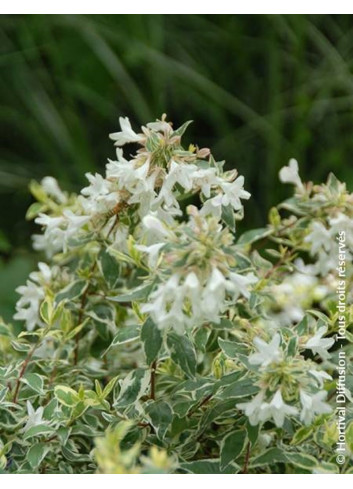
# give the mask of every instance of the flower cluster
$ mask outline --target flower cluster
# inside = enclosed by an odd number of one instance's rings
[[[305,359],[300,352],[308,349],[326,359],[330,356],[327,350],[333,346],[334,338],[321,338],[328,331],[324,325],[308,340],[302,346],[298,340],[298,351],[288,353],[288,347],[279,333],[275,334],[269,343],[256,336],[254,340],[254,345],[257,351],[249,356],[249,364],[256,366],[259,378],[257,382],[261,390],[250,402],[237,404],[238,409],[244,410],[252,425],[262,423],[272,418],[277,427],[282,427],[286,418],[300,414],[300,420],[306,425],[310,424],[316,415],[329,413],[333,410],[324,400],[328,393],[322,389],[324,380],[332,380],[332,377],[323,370],[318,369],[316,365],[310,360]]]
[[[141,311],[149,314],[160,328],[171,327],[181,334],[187,326],[193,327],[206,322],[212,322],[219,323],[222,315],[228,304],[235,301],[241,296],[249,299],[251,288],[258,280],[252,272],[241,274],[236,271],[237,264],[234,255],[233,237],[227,228],[223,228],[216,217],[206,217],[195,208],[189,207],[189,221],[183,225],[166,226],[154,216],[149,215],[144,218],[143,222],[148,233],[153,235],[159,241],[148,246],[140,245],[136,247],[148,255],[148,265],[155,269],[158,280],[158,285],[149,298],[149,302],[142,306]],[[159,266],[155,268],[157,260]]]

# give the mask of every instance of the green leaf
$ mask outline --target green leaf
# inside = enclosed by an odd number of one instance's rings
[[[221,442],[220,452],[220,456],[221,464],[220,462],[221,469],[224,469],[241,454],[244,448],[247,437],[245,430],[235,430],[227,435]]]
[[[173,412],[169,404],[163,401],[156,401],[148,406],[147,413],[159,439],[163,440],[167,430],[171,423],[173,418]]]
[[[84,291],[87,285],[87,281],[83,280],[78,280],[67,286],[56,295],[55,302],[58,303],[63,300],[67,300],[71,301],[76,299],[81,296],[81,295]]]
[[[140,337],[140,326],[136,325],[130,325],[132,326],[127,326],[120,329],[114,338],[110,346],[111,347],[121,345],[132,341]]]
[[[57,385],[54,390],[54,394],[58,401],[62,404],[68,407],[74,407],[80,400],[78,393],[76,391],[69,387],[64,385]]]
[[[239,398],[247,397],[251,396],[255,394],[259,391],[259,387],[255,385],[251,379],[242,379],[237,382],[226,387],[221,393],[217,395],[220,399]]]
[[[222,206],[222,212],[221,217],[223,222],[228,226],[230,230],[234,232],[235,230],[235,218],[234,211],[231,205],[230,204],[226,206]]]
[[[292,336],[294,337],[290,338],[289,343],[288,341],[287,352],[288,356],[292,357],[296,355],[298,347],[298,337],[296,336]]]
[[[313,427],[311,426],[303,426],[297,430],[294,435],[290,443],[291,445],[295,445],[300,444],[310,436],[313,432]]]
[[[235,474],[240,467],[234,466],[236,465],[230,466],[224,469],[221,469],[219,459],[203,459],[205,460],[200,460],[189,462],[184,462],[180,464],[180,467],[187,472],[193,474]]]
[[[116,383],[117,379],[117,377],[113,377],[104,388],[103,390],[102,397],[105,399],[110,393],[113,389]]]
[[[53,306],[52,301],[48,300],[50,299],[46,299],[41,303],[40,310],[40,315],[43,321],[48,325],[50,325],[52,321],[53,311]]]
[[[108,251],[103,249],[100,253],[98,259],[98,263],[102,274],[108,286],[112,289],[114,289],[120,277],[120,269],[119,265],[117,261]]]
[[[272,233],[272,230],[267,228],[256,228],[258,229],[249,230],[242,234],[236,244],[240,246],[248,245],[253,243],[268,236]]]
[[[156,359],[162,345],[162,335],[159,329],[156,325],[151,318],[148,318],[143,325],[141,329],[141,340],[143,344],[147,364],[149,365]]]
[[[38,468],[45,456],[48,450],[48,447],[43,443],[37,443],[34,445],[32,445],[27,454],[27,459],[32,468],[33,469],[34,469]]]
[[[40,425],[33,426],[26,431],[23,436],[24,439],[27,439],[33,437],[47,435],[53,433],[53,428],[44,424],[40,424]]]
[[[248,419],[246,423],[246,428],[248,436],[249,441],[250,441],[252,446],[256,443],[260,430],[260,426],[258,425],[252,426],[249,421]]]
[[[312,456],[308,454],[300,453],[292,453],[286,452],[286,456],[289,463],[291,463],[296,466],[306,469],[310,470],[314,468],[318,465],[318,461]]]
[[[24,377],[20,380],[27,385],[36,392],[40,394],[43,394],[43,390],[44,382],[43,377],[38,374],[34,373],[26,373]]]
[[[141,301],[146,300],[148,296],[152,289],[154,284],[152,283],[138,287],[129,293],[112,297],[108,297],[109,300],[117,302],[123,302]]]
[[[168,334],[167,341],[167,345],[171,355],[171,358],[188,376],[193,377],[196,372],[196,354],[193,346],[189,339],[185,336],[182,336],[172,332]]]
[[[223,352],[226,356],[232,359],[237,358],[239,354],[243,354],[243,355],[248,353],[248,347],[246,344],[240,343],[233,341],[225,340],[219,337],[218,341],[219,345]]]
[[[131,372],[126,376],[121,385],[121,389],[117,400],[115,406],[119,408],[123,408],[131,405],[139,399],[144,395],[149,385],[150,381],[150,374],[149,370],[139,368]]]
[[[260,455],[253,460],[251,462],[249,466],[254,467],[271,464],[278,462],[283,462],[283,463],[287,462],[287,459],[286,455],[284,451],[278,448],[270,448]]]
[[[194,339],[196,348],[201,351],[205,353],[207,342],[211,333],[210,329],[206,328],[199,328],[195,334]]]
[[[184,123],[184,124],[174,131],[173,132],[173,136],[179,136],[181,137],[185,132],[187,128],[193,121],[191,120]]]
[[[236,409],[234,399],[228,399],[218,403],[209,409],[205,411],[204,415],[202,416],[201,425],[201,431],[205,429],[209,424],[213,422],[221,416],[225,416],[227,412],[231,411],[234,415]]]
[[[26,217],[25,215],[26,220],[31,220],[35,218],[39,213],[44,211],[45,208],[46,210],[46,205],[43,204],[38,202],[35,202],[31,204],[26,213]]]

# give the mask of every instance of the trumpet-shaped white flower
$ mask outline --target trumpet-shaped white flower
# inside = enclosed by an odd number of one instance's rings
[[[153,269],[156,265],[159,257],[159,254],[161,250],[165,245],[165,243],[157,243],[149,246],[141,245],[135,245],[135,248],[140,251],[144,252],[148,254],[148,264],[149,268]]]
[[[128,117],[120,117],[119,120],[121,131],[109,134],[110,139],[114,140],[116,146],[122,146],[128,143],[138,142],[142,140],[143,136],[140,134],[135,133],[132,129],[131,124]]]
[[[92,175],[91,173],[86,173],[85,175],[88,180],[90,184],[89,186],[85,187],[81,190],[82,195],[90,197],[99,198],[112,192],[109,186],[109,182],[105,179],[99,174]]]
[[[69,239],[76,235],[80,230],[92,217],[85,215],[76,215],[69,209],[64,211],[62,216],[54,217],[41,213],[39,215],[34,221],[45,228],[44,235],[34,235],[34,248],[38,250],[45,250],[48,256],[52,256],[54,253],[65,250]]]
[[[302,406],[302,410],[300,416],[301,421],[306,425],[310,424],[316,415],[330,413],[333,409],[324,401],[326,398],[327,392],[323,390],[311,395],[300,389],[300,398]]]
[[[313,221],[310,228],[310,233],[305,237],[304,241],[311,244],[311,254],[316,255],[322,249],[328,252],[330,251],[332,246],[332,242],[331,235],[329,231],[322,223],[317,221]]]
[[[156,290],[151,294],[149,303],[142,305],[141,310],[144,313],[149,313],[154,321],[161,330],[167,327],[173,327],[177,333],[182,334],[184,330],[185,320],[183,309],[185,296],[183,288],[179,286],[180,277],[178,275],[174,275],[164,284],[160,284]]]
[[[223,309],[228,282],[222,273],[216,268],[214,268],[205,287],[202,292],[201,310],[198,316],[199,316],[201,320],[207,320],[207,317],[211,322],[220,323],[220,313]]]
[[[305,343],[305,348],[312,350],[313,354],[318,353],[324,360],[330,358],[330,355],[327,350],[331,348],[335,341],[334,338],[322,338],[327,331],[327,326],[321,326],[318,330],[314,336],[308,340],[306,344]]]
[[[272,417],[277,427],[282,427],[286,416],[292,416],[297,414],[298,410],[296,407],[286,404],[283,400],[280,389],[278,390],[274,396],[270,403],[264,403],[261,407],[259,415],[259,421],[266,421]]]
[[[251,401],[244,403],[240,403],[236,404],[237,408],[244,411],[245,414],[249,419],[250,424],[253,426],[257,425],[259,422],[259,416],[261,409],[262,404],[263,406],[265,395],[264,391],[261,390]]]
[[[297,414],[298,410],[296,407],[286,404],[283,400],[280,389],[278,390],[274,396],[270,403],[264,401],[265,395],[264,391],[260,391],[250,402],[237,404],[237,408],[244,410],[246,416],[248,416],[250,424],[255,425],[273,418],[274,421],[277,427],[282,427],[286,416],[292,416]]]
[[[253,273],[249,273],[245,275],[241,275],[231,271],[228,275],[229,279],[227,287],[232,293],[235,300],[241,295],[248,299],[250,296],[250,285],[253,285],[258,282],[258,279]]]
[[[285,183],[289,183],[294,185],[299,189],[304,189],[303,184],[299,175],[299,171],[298,164],[297,160],[292,158],[289,162],[288,166],[286,166],[282,167],[279,173],[279,177],[281,182]]]
[[[39,312],[39,306],[45,296],[44,287],[49,284],[52,276],[51,269],[44,263],[40,262],[38,265],[39,271],[33,272],[30,275],[30,280],[27,280],[26,285],[19,286],[16,290],[21,296],[16,305],[16,314],[14,315],[14,319],[24,321],[26,325],[27,330],[32,331],[36,325],[40,323]]]
[[[241,199],[249,200],[251,194],[244,189],[244,176],[239,176],[232,182],[222,182],[220,185],[221,189],[223,190],[222,205],[226,207],[226,206],[231,205],[234,210],[238,211],[242,209]]]
[[[43,420],[42,418],[44,409],[42,406],[34,410],[33,406],[30,401],[27,401],[27,407],[28,417],[27,422],[24,428],[23,427],[23,432],[27,432],[30,428],[43,424],[47,424],[47,421]]]
[[[261,365],[261,367],[265,367],[273,362],[280,362],[283,358],[283,352],[280,347],[281,338],[277,332],[274,336],[270,343],[267,343],[258,337],[254,338],[253,342],[258,351],[257,353],[253,353],[249,358],[249,363],[253,365]]]
[[[147,232],[148,232],[158,239],[163,238],[166,240],[171,236],[171,232],[164,224],[155,214],[150,213],[144,217],[142,221],[143,225]]]
[[[221,180],[217,176],[215,168],[196,168],[192,173],[192,180],[193,188],[200,188],[201,192],[207,199],[210,198],[211,192],[211,188],[217,186]]]
[[[65,204],[67,201],[67,196],[62,192],[56,179],[52,177],[48,176],[42,179],[41,183],[42,187],[47,194],[48,195],[52,197],[56,200],[61,204]]]
[[[325,380],[332,380],[332,376],[327,373],[328,372],[315,370],[311,369],[313,370],[309,370],[309,372],[315,379],[317,381],[318,387],[322,388]]]

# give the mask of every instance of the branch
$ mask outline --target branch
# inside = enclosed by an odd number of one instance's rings
[[[38,338],[36,342],[28,353],[27,356],[24,361],[18,377],[16,381],[15,389],[13,399],[13,403],[17,404],[18,400],[18,397],[20,389],[21,381],[27,369],[29,363],[34,353],[40,342],[41,338]]]
[[[156,378],[156,374],[157,362],[156,360],[151,364],[151,368],[150,387],[150,398],[154,400],[155,400],[155,396]]]
[[[248,472],[248,467],[250,456],[250,446],[251,448],[250,440],[247,445],[246,453],[245,457],[244,464],[242,471],[242,474],[247,474]]]

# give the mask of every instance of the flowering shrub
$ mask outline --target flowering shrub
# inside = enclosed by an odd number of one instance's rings
[[[164,116],[135,133],[126,117],[120,119],[121,131],[110,135],[117,147],[117,160],[108,162],[105,176],[86,174],[89,184],[77,195],[64,192],[51,176],[30,185],[36,201],[26,215],[38,224],[42,232],[33,236],[34,248],[47,256],[19,291],[15,325],[1,323],[0,460],[3,473],[275,473],[352,472],[353,448],[353,411],[349,404],[353,384],[352,359],[353,195],[331,174],[324,185],[301,182],[295,159],[280,171],[280,181],[294,185],[294,195],[269,212],[269,225],[237,235],[235,223],[243,218],[243,202],[251,197],[236,170],[223,171],[223,162],[215,161],[208,148],[182,147],[181,139],[188,123],[175,130]],[[335,448],[341,432],[336,407],[337,367],[343,351],[347,368],[340,415],[346,418],[344,462],[337,465]],[[130,143],[139,148],[131,158],[120,147]]]

